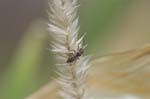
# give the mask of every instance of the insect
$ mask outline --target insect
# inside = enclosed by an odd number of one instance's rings
[[[74,51],[74,53],[71,53],[68,58],[67,61],[67,63],[71,63],[78,59],[84,52],[84,49],[82,48],[78,48],[77,52]]]

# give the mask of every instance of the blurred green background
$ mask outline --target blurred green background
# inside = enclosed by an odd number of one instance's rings
[[[49,45],[50,40],[51,40],[47,30],[47,23],[48,21],[46,11],[48,7],[47,0],[0,0],[0,63],[0,99],[23,99],[37,90],[44,85],[54,77],[56,76],[53,70],[55,69],[53,55],[46,49],[51,47]],[[115,52],[122,51],[143,46],[150,43],[150,11],[149,13],[150,5],[149,7],[150,1],[148,0],[80,0],[80,10],[79,8],[80,24],[81,29],[80,32],[81,34],[86,32],[87,34],[84,42],[88,44],[88,46],[86,50],[86,54],[97,55],[103,56],[103,55]]]

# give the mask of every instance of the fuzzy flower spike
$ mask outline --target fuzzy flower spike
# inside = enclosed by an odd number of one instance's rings
[[[77,13],[77,8],[79,7],[77,3],[77,0],[50,0],[49,4],[50,10],[48,14],[49,14],[49,17],[50,23],[48,24],[49,28],[50,35],[53,39],[52,46],[52,51],[55,55],[57,60],[58,71],[58,75],[60,76],[57,82],[58,82],[61,88],[60,89],[59,96],[63,99],[92,99],[87,95],[87,91],[85,89],[85,81],[87,77],[88,65],[88,63],[89,57],[85,56],[82,55],[85,47],[83,47],[82,42],[84,35],[80,38],[78,40],[78,33],[79,29]]]

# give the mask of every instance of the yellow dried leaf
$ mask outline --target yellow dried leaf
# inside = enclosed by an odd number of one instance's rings
[[[149,46],[142,48],[120,53],[117,53],[101,57],[94,58],[91,62],[90,64],[91,68],[90,69],[90,73],[88,79],[87,84],[89,91],[93,96],[96,99],[148,99],[149,96],[150,98],[150,78],[149,80],[150,74],[150,46]],[[26,99],[58,99],[57,96],[57,92],[58,86],[55,82],[51,82],[43,88]]]

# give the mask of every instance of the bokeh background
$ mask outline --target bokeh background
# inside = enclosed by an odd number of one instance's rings
[[[47,49],[50,48],[49,41],[50,43],[51,38],[48,34],[47,28],[47,24],[48,20],[46,10],[48,7],[47,0],[0,0],[0,63],[0,99],[23,99],[37,90],[42,86],[52,79],[56,76],[54,72],[55,68],[53,64],[55,63],[53,57],[52,53]],[[150,5],[149,7],[150,1],[148,0],[80,0],[80,7],[79,12],[80,20],[81,34],[86,32],[87,34],[84,42],[88,44],[85,54],[88,54],[102,56],[111,53],[115,52],[119,52],[131,49],[140,47],[150,43]]]

